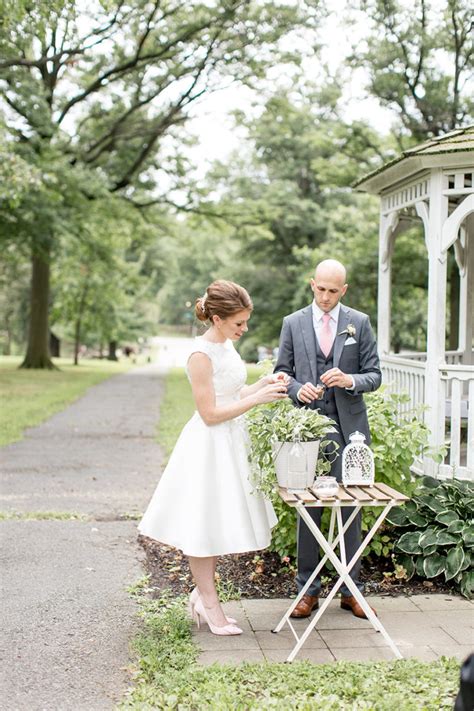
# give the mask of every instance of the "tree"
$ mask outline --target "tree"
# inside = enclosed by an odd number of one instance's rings
[[[398,0],[363,0],[357,4],[369,24],[370,30],[356,49],[352,58],[352,66],[363,66],[369,74],[369,90],[385,106],[392,110],[398,119],[396,131],[401,149],[412,142],[420,142],[429,137],[438,136],[458,127],[471,123],[474,118],[474,87],[472,81],[474,64],[473,21],[472,3],[461,0],[446,0],[442,10],[437,3],[423,0],[407,3]]]
[[[41,172],[44,183],[51,179],[59,186],[66,176],[73,193],[81,192],[85,200],[95,200],[105,190],[129,200],[149,200],[157,181],[166,180],[166,174],[175,168],[173,140],[176,128],[185,122],[190,104],[225,81],[241,81],[250,84],[262,77],[266,69],[281,57],[279,39],[314,13],[314,2],[284,5],[243,0],[192,1],[184,4],[177,0],[132,0],[128,3],[94,1],[86,17],[72,0],[59,0],[54,3],[23,4],[0,25],[2,57],[0,64],[0,91],[8,127],[16,142],[16,153]],[[51,367],[48,349],[48,327],[50,267],[58,246],[58,233],[68,221],[68,208],[74,212],[74,203],[61,196],[61,216],[42,210],[38,191],[36,208],[43,219],[22,222],[24,228],[7,236],[28,242],[32,260],[31,310],[28,348],[23,367]],[[54,188],[50,196],[55,199],[58,192]]]
[[[356,209],[358,198],[352,195],[348,187],[355,178],[362,163],[368,173],[384,153],[384,144],[374,131],[362,123],[346,124],[337,116],[338,88],[326,86],[323,93],[312,91],[300,92],[297,101],[283,92],[269,98],[261,117],[249,121],[241,117],[248,129],[252,143],[247,155],[233,156],[228,167],[219,165],[209,177],[226,194],[215,208],[233,228],[233,241],[239,247],[232,263],[233,278],[239,280],[249,289],[255,304],[251,333],[244,343],[245,355],[253,358],[257,344],[275,345],[283,316],[307,302],[309,295],[308,279],[314,266],[312,259],[305,262],[303,255],[311,255],[315,249],[326,250],[326,256],[332,256],[333,247],[331,224],[342,210]],[[346,256],[350,249],[350,237],[346,235]],[[377,229],[375,216],[372,227],[375,235]]]

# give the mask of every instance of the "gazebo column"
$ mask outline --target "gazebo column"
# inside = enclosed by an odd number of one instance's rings
[[[380,219],[379,240],[378,287],[377,335],[378,351],[381,356],[389,354],[391,350],[391,282],[392,268],[393,234],[398,222],[399,217],[397,211],[386,216],[382,214]]]
[[[448,200],[443,194],[443,174],[441,169],[433,170],[431,176],[428,233],[425,237],[428,248],[429,267],[428,278],[427,352],[425,379],[425,403],[428,408],[425,414],[425,421],[429,431],[429,445],[436,449],[444,444],[445,430],[445,412],[446,404],[445,389],[440,377],[440,366],[445,363],[447,262],[446,253],[442,253],[442,227],[448,213]],[[431,459],[424,459],[425,473],[436,474],[437,466]]]

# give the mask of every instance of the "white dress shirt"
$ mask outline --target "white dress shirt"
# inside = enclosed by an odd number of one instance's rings
[[[323,324],[323,316],[325,312],[321,310],[313,299],[312,305],[313,323],[316,336],[319,344],[319,337]],[[329,312],[328,312],[331,317],[329,325],[334,343],[336,335],[338,321],[340,309],[340,303],[338,302],[336,306]]]

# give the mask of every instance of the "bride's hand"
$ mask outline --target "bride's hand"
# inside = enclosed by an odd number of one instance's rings
[[[287,391],[286,384],[279,380],[276,382],[270,383],[261,388],[255,395],[256,404],[264,404],[276,401],[287,397]]]
[[[290,379],[286,373],[282,372],[271,374],[263,377],[262,382],[266,385],[276,383],[280,383],[288,386]]]

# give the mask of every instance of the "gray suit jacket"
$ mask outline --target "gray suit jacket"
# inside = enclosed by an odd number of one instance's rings
[[[375,338],[367,315],[341,304],[334,345],[333,365],[354,378],[355,386],[353,391],[348,391],[343,388],[335,387],[335,401],[344,442],[349,442],[349,435],[356,430],[365,433],[366,443],[370,442],[370,435],[363,393],[376,390],[381,385],[381,373]],[[284,318],[281,332],[278,357],[274,372],[286,372],[290,377],[288,393],[296,406],[303,406],[296,396],[303,383],[310,382],[316,385],[320,381],[317,369],[316,347],[311,305],[310,305]],[[345,331],[350,323],[355,327],[355,334],[352,339]],[[315,400],[309,407],[317,410],[319,401]]]

